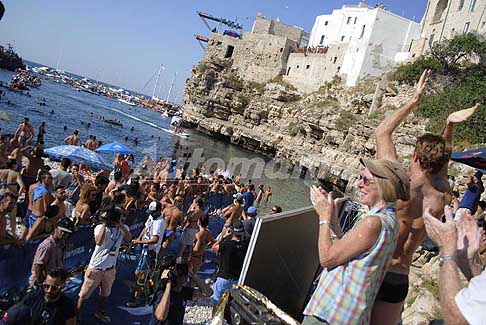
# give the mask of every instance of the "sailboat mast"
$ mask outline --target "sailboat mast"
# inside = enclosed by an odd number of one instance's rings
[[[175,72],[175,73],[172,80],[169,90],[166,101],[168,104],[170,96],[174,85],[175,79],[177,75],[177,72]]]
[[[153,92],[152,97],[153,99],[155,96],[155,94],[156,92],[159,79],[162,68],[162,65],[160,65],[157,75],[156,81],[155,83]]]

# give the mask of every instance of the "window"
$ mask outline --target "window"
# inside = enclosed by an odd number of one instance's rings
[[[337,60],[337,57],[334,57],[333,62],[333,64],[335,64]]]
[[[435,34],[431,34],[429,40],[429,46],[431,47],[433,46],[433,42],[434,40]]]
[[[362,28],[361,34],[359,38],[363,38],[365,31],[366,25],[363,25]]]
[[[341,67],[338,67],[337,70],[338,74],[340,71]]]
[[[358,23],[357,22],[357,17],[355,17],[354,20],[354,24]]]
[[[325,36],[326,35],[322,35],[320,41],[320,45],[323,45],[324,44]]]
[[[458,6],[458,11],[462,10],[464,5],[465,0],[460,0],[459,7]]]
[[[310,65],[306,65],[306,69],[310,69]]]
[[[347,21],[346,24],[350,24],[352,20],[352,17],[347,17]]]
[[[440,21],[445,10],[447,8],[448,0],[439,0],[436,5],[436,6],[433,18],[433,22],[437,22]]]
[[[301,66],[297,65],[296,68],[299,69],[299,67]]]
[[[481,25],[483,26],[480,28],[484,28],[486,26],[486,22],[484,20]]]
[[[234,46],[228,45],[225,55],[225,58],[231,58],[233,54],[234,50]]]
[[[291,70],[291,67],[289,67],[287,71],[287,75],[289,75]]]
[[[470,22],[466,22],[465,24],[463,33],[465,34],[469,32],[470,24]]]
[[[325,21],[324,25],[327,26],[328,26],[328,21]]]
[[[341,36],[341,42],[343,42],[345,38],[345,36]]]
[[[476,4],[476,0],[471,0],[470,6],[469,8],[469,12],[474,12]]]
[[[282,53],[283,52],[283,48],[280,48],[280,53]]]

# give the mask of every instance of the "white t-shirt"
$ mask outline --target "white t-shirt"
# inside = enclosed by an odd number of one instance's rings
[[[92,255],[89,263],[89,267],[99,269],[106,269],[115,266],[119,251],[120,246],[123,240],[123,234],[121,230],[117,227],[113,228],[106,227],[105,232],[103,244],[99,246],[97,244]],[[97,225],[94,230],[94,235],[95,237],[100,233],[102,225]],[[128,226],[124,225],[123,226],[129,231]]]
[[[143,240],[147,240],[154,236],[159,236],[158,242],[154,244],[144,245],[146,247],[150,250],[154,250],[157,254],[159,252],[166,227],[165,219],[160,215],[157,219],[153,219],[152,215],[150,215],[145,223],[146,231],[143,237]]]
[[[456,303],[460,311],[469,324],[473,325],[486,324],[486,285],[486,271],[484,271],[478,276],[472,278],[467,287],[459,291],[455,298]]]

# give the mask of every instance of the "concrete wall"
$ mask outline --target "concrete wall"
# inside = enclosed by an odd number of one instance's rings
[[[369,24],[366,17],[371,9],[366,4],[362,4],[357,6],[344,6],[340,9],[334,10],[331,15],[322,15],[317,17],[311,33],[309,45],[313,47],[324,46],[324,47],[337,42],[342,43],[347,43],[352,40],[360,37],[363,25]]]
[[[341,69],[346,44],[344,45],[331,46],[326,53],[291,53],[288,59],[286,75],[282,78],[293,85],[301,91],[307,93],[317,91],[326,81],[330,81]]]
[[[268,81],[284,73],[287,65],[287,60],[292,47],[296,47],[297,43],[281,36],[247,33],[243,35],[242,42],[239,43],[237,54],[234,58],[234,67],[238,67],[238,74],[245,80],[253,81],[263,83]]]
[[[482,34],[486,34],[486,0],[429,0],[426,12],[422,21],[423,27],[421,34],[422,42],[413,47],[413,55],[417,56],[428,51],[431,44],[446,39],[450,39],[456,34],[465,32],[467,23],[469,27],[467,29],[468,32],[477,32]],[[475,3],[474,7],[471,5]]]
[[[347,85],[352,86],[356,84],[359,80],[371,76],[379,76],[393,67],[396,63],[395,58],[397,54],[410,47],[411,40],[419,38],[420,32],[420,25],[407,19],[403,18],[385,10],[379,9],[372,11],[377,13],[369,35],[363,39],[359,39],[351,42],[344,61],[343,66],[353,60],[357,61],[353,68],[342,72],[347,74]]]
[[[267,34],[284,37],[289,39],[299,44],[301,43],[302,37],[304,33],[303,29],[285,24],[277,20],[271,20],[264,17],[258,14],[255,19],[252,30],[252,33],[263,34]]]

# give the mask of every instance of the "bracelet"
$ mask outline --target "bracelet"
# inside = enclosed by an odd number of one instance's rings
[[[330,225],[330,221],[328,220],[321,220],[323,221],[319,221],[319,225],[321,225],[319,226],[327,224]]]
[[[448,261],[456,261],[457,259],[458,258],[454,255],[440,255],[439,258],[439,266],[442,266],[443,262]]]

